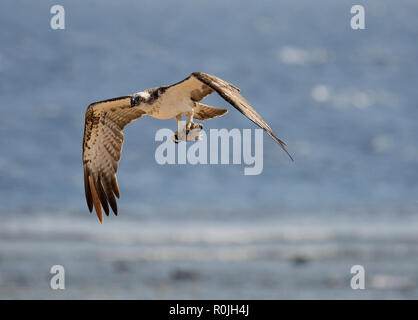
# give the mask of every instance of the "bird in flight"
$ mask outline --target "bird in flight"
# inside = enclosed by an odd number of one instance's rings
[[[172,85],[148,89],[134,94],[92,103],[88,106],[85,116],[85,124],[83,142],[83,159],[85,196],[90,213],[94,208],[99,219],[102,224],[103,218],[102,208],[109,216],[109,205],[116,216],[118,212],[115,196],[119,199],[120,193],[116,176],[124,138],[123,131],[124,127],[131,122],[145,115],[151,116],[158,119],[176,119],[178,123],[178,129],[172,138],[174,142],[183,141],[193,141],[199,138],[202,125],[194,122],[194,118],[202,121],[221,116],[227,113],[226,109],[209,106],[199,102],[207,96],[216,92],[225,100],[265,131],[277,142],[292,160],[293,159],[286,149],[286,144],[276,136],[268,125],[241,94],[240,89],[233,85],[215,76],[199,72],[194,72],[187,78]],[[186,124],[182,121],[183,115],[188,118]]]

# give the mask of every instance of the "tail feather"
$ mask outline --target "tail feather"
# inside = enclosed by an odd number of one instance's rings
[[[221,116],[227,113],[229,111],[226,109],[218,108],[195,102],[194,117],[195,119],[200,120],[205,120]]]

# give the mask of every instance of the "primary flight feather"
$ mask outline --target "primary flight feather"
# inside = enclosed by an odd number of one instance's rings
[[[199,72],[193,72],[190,76],[176,84],[149,89],[135,94],[92,103],[88,106],[85,117],[85,124],[83,142],[83,160],[85,195],[88,207],[91,213],[94,208],[101,223],[103,223],[103,210],[109,215],[109,205],[116,216],[118,212],[116,200],[120,195],[116,174],[121,155],[124,136],[122,131],[126,125],[144,115],[149,115],[158,119],[164,119],[175,118],[178,123],[178,129],[173,137],[174,143],[180,140],[193,141],[198,138],[202,125],[194,122],[192,119],[205,120],[224,115],[228,110],[199,103],[208,95],[216,92],[224,99],[249,119],[267,132],[283,149],[292,160],[293,159],[286,149],[286,144],[276,136],[268,125],[241,94],[239,88],[215,76]],[[187,116],[186,127],[181,127],[182,116]]]

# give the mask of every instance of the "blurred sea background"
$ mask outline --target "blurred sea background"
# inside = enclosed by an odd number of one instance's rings
[[[418,87],[418,2],[410,0],[393,1],[387,0],[351,1],[318,0],[252,1],[246,0],[108,1],[0,1],[0,299],[108,299],[229,299],[333,299],[418,298]],[[214,74],[240,87],[243,93],[288,147],[296,160],[292,164],[274,141],[264,134],[264,170],[259,176],[244,176],[244,165],[158,165],[154,159],[156,131],[162,127],[177,130],[175,121],[143,118],[126,127],[124,148],[118,174],[121,195],[118,217],[105,217],[104,226],[88,211],[84,197],[81,151],[85,109],[92,102],[137,92],[148,88],[178,82],[196,70]],[[205,128],[256,128],[219,97],[210,96],[206,103],[231,110],[225,117],[205,122]],[[50,290],[50,267],[57,264],[66,267],[66,290]],[[350,29],[350,7],[356,3],[365,6],[366,30]],[[65,30],[50,29],[50,7],[56,3],[65,6]],[[350,289],[351,266],[363,265],[366,273],[366,290]]]

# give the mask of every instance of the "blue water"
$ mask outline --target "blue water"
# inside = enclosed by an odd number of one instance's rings
[[[36,281],[13,281],[16,263],[6,249],[11,242],[19,241],[20,235],[14,224],[30,224],[34,234],[76,250],[66,236],[52,231],[63,223],[76,226],[68,231],[72,237],[84,232],[84,245],[90,245],[88,233],[102,228],[88,211],[84,199],[81,153],[85,109],[91,102],[128,94],[161,85],[174,83],[197,71],[214,74],[240,87],[244,95],[285,142],[296,161],[292,163],[268,135],[264,136],[264,170],[260,176],[244,176],[243,165],[158,165],[154,159],[156,131],[162,127],[177,130],[175,121],[143,118],[128,126],[118,177],[121,194],[118,218],[105,219],[106,228],[116,228],[116,223],[137,225],[140,234],[143,222],[187,233],[182,223],[200,228],[200,224],[234,228],[256,222],[267,228],[287,220],[293,229],[305,221],[315,221],[311,228],[321,234],[321,225],[333,229],[332,219],[347,226],[347,237],[327,237],[331,246],[336,239],[346,245],[356,238],[357,227],[380,222],[384,232],[367,237],[354,246],[357,251],[371,246],[373,252],[381,252],[381,236],[395,249],[401,245],[406,263],[387,254],[387,269],[380,271],[386,278],[399,271],[410,276],[406,282],[416,289],[416,213],[418,209],[418,89],[418,2],[379,0],[364,2],[366,13],[366,30],[353,31],[350,27],[352,1],[317,0],[279,1],[144,1],[60,1],[66,12],[66,29],[54,31],[49,26],[51,1],[5,1],[0,4],[0,211],[3,220],[0,236],[5,243],[0,250],[0,281],[9,283],[17,291],[0,291],[0,297],[46,297]],[[267,266],[242,263],[238,268],[243,274],[255,274],[246,296],[240,287],[218,289],[223,298],[246,297],[315,297],[352,297],[352,291],[336,290],[333,282],[329,290],[313,286],[311,272],[291,276],[296,281],[285,284],[288,295],[256,284],[263,268],[275,270],[275,261],[283,262],[286,258],[267,255],[254,257],[255,263],[267,260]],[[230,107],[227,116],[205,122],[205,128],[256,128],[253,124]],[[217,255],[202,270],[217,279],[223,269],[215,263]],[[323,274],[346,269],[357,261],[332,266],[319,258],[326,266]],[[161,260],[179,261],[192,269],[203,268],[187,256],[182,258]],[[389,286],[387,293],[365,295],[369,297],[399,297],[399,292]],[[208,283],[196,298],[217,297]],[[97,288],[111,270],[96,271],[97,280],[91,286]],[[82,294],[82,280],[79,293],[69,297],[101,297],[100,290]],[[228,106],[220,97],[210,96],[206,102],[219,107]],[[136,293],[138,298],[173,297],[168,289],[163,295]],[[28,257],[22,242],[21,253],[30,269],[38,259]],[[54,225],[42,230],[42,217],[49,217]],[[126,297],[117,290],[119,280],[107,285],[120,293],[110,297]],[[264,241],[282,246],[281,239],[267,237]],[[342,263],[347,255],[335,255],[335,263]],[[180,288],[179,298],[194,296]],[[33,252],[41,252],[43,244],[33,244]],[[55,262],[52,248],[47,258]],[[76,229],[79,225],[89,225],[82,231]],[[159,257],[167,257],[163,249]],[[251,238],[242,242],[251,245]],[[199,238],[191,242],[198,246]],[[126,245],[134,246],[129,238]]]

